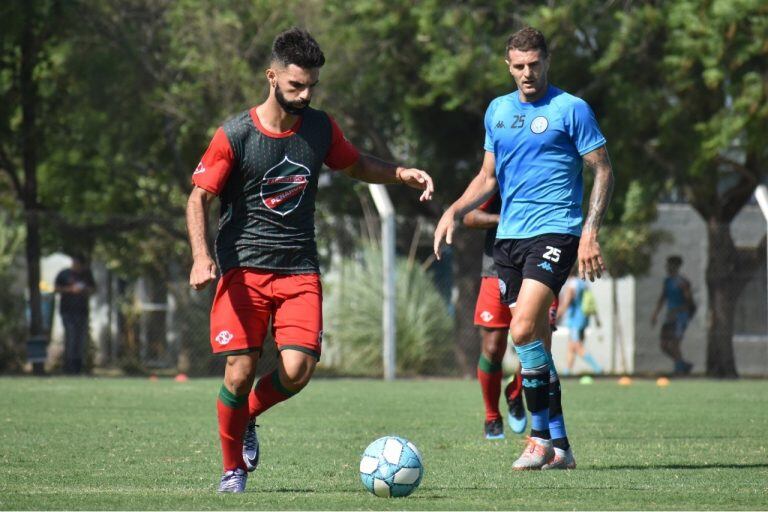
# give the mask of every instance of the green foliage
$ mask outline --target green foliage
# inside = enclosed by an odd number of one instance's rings
[[[348,375],[379,375],[382,371],[382,256],[380,248],[365,244],[358,257],[344,258],[337,269],[333,269],[326,276],[327,298],[325,302],[325,331],[326,351],[332,367]],[[400,374],[450,374],[452,369],[445,367],[447,355],[450,351],[449,339],[453,330],[453,320],[448,313],[447,306],[435,287],[429,274],[419,266],[410,264],[407,260],[399,258],[397,264],[396,297],[396,314],[397,332],[396,337],[397,369]]]
[[[651,229],[650,225],[656,216],[656,210],[654,198],[651,192],[639,182],[635,181],[630,184],[624,199],[624,210],[619,223],[607,225],[601,232],[601,245],[608,270],[612,277],[618,278],[630,275],[639,276],[647,272],[650,268],[651,260],[657,246],[661,241],[669,239],[669,235],[663,231]]]
[[[0,287],[3,291],[0,295],[0,372],[14,372],[20,370],[24,358],[23,349],[26,338],[26,327],[24,310],[25,302],[24,295],[20,290],[18,284],[18,263],[21,257],[21,250],[24,240],[24,233],[21,223],[7,212],[0,210]]]

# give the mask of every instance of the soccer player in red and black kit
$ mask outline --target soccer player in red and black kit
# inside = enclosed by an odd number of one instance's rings
[[[512,317],[510,308],[502,303],[498,275],[493,258],[493,251],[501,206],[501,199],[498,193],[482,205],[466,214],[463,218],[464,226],[476,229],[485,229],[486,233],[482,263],[481,284],[477,299],[473,323],[481,329],[482,347],[477,370],[477,375],[480,385],[485,408],[484,432],[486,439],[503,439],[504,435],[499,403],[501,393],[502,371],[502,361],[506,351],[510,324]],[[505,388],[504,394],[508,407],[508,420],[512,431],[519,434],[525,431],[527,424],[527,415],[523,404],[521,375],[516,371]],[[554,332],[558,305],[558,300],[556,296],[549,311],[550,327]]]
[[[325,59],[317,42],[305,31],[294,27],[278,35],[273,43],[270,67],[266,71],[270,96],[262,103],[229,119],[217,130],[192,178],[194,185],[187,204],[187,222],[193,258],[189,284],[198,291],[221,274],[211,311],[210,332],[213,353],[227,357],[224,380],[216,400],[224,469],[219,492],[244,492],[248,473],[258,465],[259,453],[254,418],[307,386],[321,353],[322,315],[322,296],[314,231],[314,216],[318,177],[322,165],[369,183],[401,183],[422,191],[421,201],[432,199],[433,181],[425,171],[395,165],[361,153],[348,141],[330,114],[308,107]],[[280,353],[278,369],[260,379],[254,389],[255,370],[270,319],[273,334]],[[209,205],[216,195],[222,204],[215,246],[216,262],[211,258],[206,241],[206,221]]]

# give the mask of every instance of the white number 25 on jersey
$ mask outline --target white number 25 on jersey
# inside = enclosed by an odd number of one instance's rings
[[[543,258],[544,258],[556,263],[558,262],[560,258],[561,250],[550,246],[546,246],[547,251],[543,254]]]

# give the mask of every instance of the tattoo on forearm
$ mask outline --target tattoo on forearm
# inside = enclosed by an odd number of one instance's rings
[[[584,230],[598,231],[608,207],[612,194],[614,181],[613,176],[612,169],[608,153],[605,147],[601,147],[585,156],[584,160],[585,164],[595,172],[595,177],[590,199],[589,209],[584,224]]]

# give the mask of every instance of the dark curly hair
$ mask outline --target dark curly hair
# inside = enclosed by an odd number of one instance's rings
[[[548,50],[546,41],[544,35],[538,30],[531,27],[526,27],[511,35],[507,41],[506,50],[507,54],[513,49],[525,52],[529,51],[540,50],[545,59],[548,55]]]
[[[297,27],[293,27],[277,35],[273,43],[271,57],[273,61],[278,62],[285,66],[293,64],[305,69],[318,68],[323,66],[325,62],[325,57],[317,42],[307,31]]]

